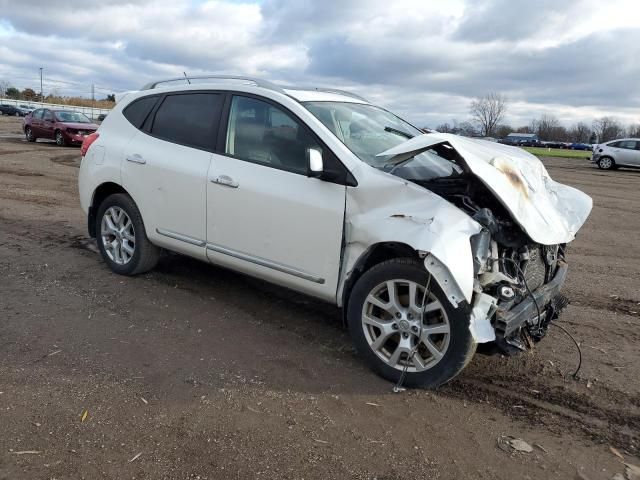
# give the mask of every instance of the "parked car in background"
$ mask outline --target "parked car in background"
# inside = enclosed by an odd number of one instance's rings
[[[42,138],[55,140],[59,146],[72,145],[74,144],[79,145],[84,141],[85,137],[96,131],[98,126],[82,113],[72,111],[58,110],[53,110],[45,108],[35,110],[24,118],[23,130],[28,141],[35,142],[38,138]]]
[[[619,139],[594,146],[591,161],[601,169],[615,169],[619,167],[627,167],[640,168],[640,138],[629,138],[627,139]]]
[[[570,149],[574,150],[591,151],[593,147],[591,144],[581,143],[577,142],[579,143],[571,143],[569,146]]]
[[[508,145],[524,147],[525,146],[529,147],[538,146],[542,144],[536,134],[510,133],[505,137],[498,142]]]
[[[26,112],[26,114],[25,115],[30,113],[35,110],[35,108],[25,104],[20,104],[19,107],[22,110]]]
[[[155,82],[122,98],[95,133],[87,137],[81,149],[82,160],[78,178],[80,202],[106,265],[120,275],[137,275],[155,267],[161,247],[245,273],[318,298],[342,308],[355,345],[366,362],[382,377],[411,386],[435,387],[453,378],[468,364],[478,343],[490,343],[508,353],[524,349],[544,336],[548,326],[567,302],[560,292],[566,276],[565,248],[588,217],[593,202],[586,194],[552,180],[538,158],[521,149],[449,134],[425,133],[391,113],[350,92],[283,87],[256,78],[197,77],[182,85],[173,80]]]
[[[28,114],[29,113],[20,108],[13,105],[5,104],[1,104],[0,107],[0,114],[5,115],[20,116],[24,116]]]
[[[107,115],[108,114],[100,114],[99,116],[98,114],[97,121],[103,122]]]

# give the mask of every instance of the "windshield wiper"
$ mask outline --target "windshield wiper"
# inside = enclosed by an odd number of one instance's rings
[[[408,139],[414,138],[414,135],[411,134],[407,132],[402,131],[389,126],[385,126],[384,129],[387,132],[395,133],[396,134],[404,137]]]

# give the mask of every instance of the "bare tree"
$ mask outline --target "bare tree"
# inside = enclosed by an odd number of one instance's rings
[[[9,82],[4,80],[0,80],[0,97],[4,97],[6,94],[7,89],[11,86],[10,85]]]
[[[470,112],[475,123],[479,125],[480,129],[481,136],[492,136],[497,126],[504,116],[507,110],[507,102],[506,97],[498,93],[493,92],[481,97],[477,98],[472,101],[470,107]]]
[[[436,127],[436,130],[441,133],[456,133],[453,131],[454,129],[449,123],[445,122],[446,123],[441,124]]]
[[[560,126],[560,122],[556,117],[547,114],[543,114],[540,119],[536,121],[536,128],[535,132],[540,140],[564,140],[559,138],[558,137],[558,130]]]
[[[593,128],[598,138],[598,142],[603,143],[620,137],[624,134],[624,130],[618,121],[611,117],[606,116],[595,120],[593,123]]]
[[[588,125],[583,122],[579,122],[572,126],[569,132],[570,139],[575,142],[580,143],[588,143],[592,133],[591,129]]]
[[[467,121],[464,121],[459,123],[457,127],[458,133],[459,134],[465,136],[472,137],[477,135],[478,133],[476,129],[472,123]]]
[[[628,126],[626,135],[629,137],[636,138],[640,138],[640,124],[634,124]]]

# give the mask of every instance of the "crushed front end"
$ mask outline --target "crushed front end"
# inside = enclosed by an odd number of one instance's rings
[[[402,163],[392,169],[391,173],[417,184],[445,199],[478,223],[482,229],[470,237],[473,266],[473,290],[470,300],[470,329],[477,343],[492,343],[501,352],[510,354],[525,349],[544,337],[551,322],[569,302],[561,293],[568,271],[566,259],[567,244],[571,242],[591,211],[592,201],[587,195],[573,188],[553,181],[539,159],[520,149],[448,135],[439,134],[417,137],[384,153]],[[444,159],[454,166],[444,175],[432,175],[427,167]]]

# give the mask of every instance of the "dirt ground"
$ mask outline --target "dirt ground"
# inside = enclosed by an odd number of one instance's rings
[[[165,255],[154,272],[134,278],[119,277],[108,270],[88,237],[77,194],[78,148],[60,148],[49,142],[26,143],[20,135],[20,120],[0,116],[0,479],[244,479],[248,478],[507,479],[609,479],[626,468],[611,446],[629,463],[640,465],[640,244],[640,171],[600,172],[583,159],[544,160],[553,178],[582,189],[594,198],[594,212],[569,251],[570,271],[565,293],[572,299],[560,322],[581,344],[583,359],[578,381],[570,377],[579,359],[572,341],[557,327],[532,351],[512,358],[477,356],[458,378],[438,391],[391,392],[391,385],[372,374],[358,358],[334,308],[259,281],[177,255]],[[497,441],[503,435],[522,438],[534,448],[530,453],[503,451]]]

